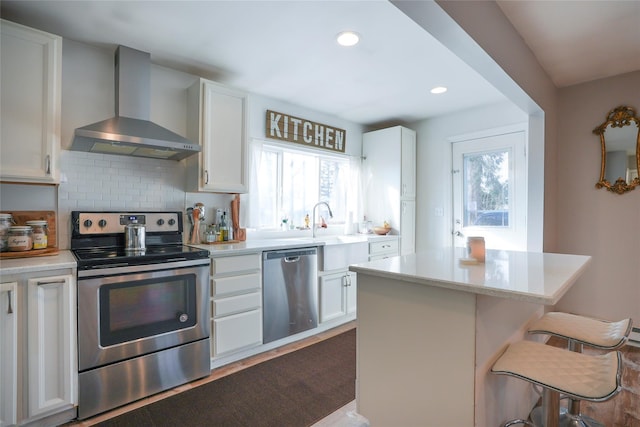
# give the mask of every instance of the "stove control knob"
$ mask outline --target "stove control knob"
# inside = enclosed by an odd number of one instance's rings
[[[188,320],[189,316],[186,314],[184,313],[179,316],[179,321],[182,323],[186,322]]]
[[[175,223],[176,222],[175,219],[169,219],[168,224],[171,226],[173,226]]]
[[[93,224],[91,220],[87,219],[88,220],[85,220],[83,224],[86,228],[90,228],[92,225]]]
[[[157,224],[159,226],[165,225],[164,224],[165,221],[162,219],[158,219]]]
[[[102,219],[98,222],[99,227],[104,228],[107,224],[106,220]]]

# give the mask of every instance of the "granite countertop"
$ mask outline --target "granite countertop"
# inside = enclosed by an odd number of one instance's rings
[[[548,305],[555,305],[584,271],[591,260],[590,256],[497,250],[487,250],[486,260],[485,264],[464,264],[459,261],[466,256],[465,248],[444,248],[414,254],[389,258],[350,266],[350,270],[354,272],[430,286],[435,286],[467,292]]]
[[[0,275],[4,276],[24,273],[66,268],[77,268],[76,259],[70,251],[66,250],[62,250],[56,255],[19,258],[5,259],[0,260]]]

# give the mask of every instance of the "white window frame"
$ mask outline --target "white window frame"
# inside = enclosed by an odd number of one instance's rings
[[[284,198],[283,193],[284,162],[283,160],[285,152],[314,157],[318,163],[318,173],[317,180],[319,189],[320,177],[320,161],[324,160],[337,161],[345,164],[346,167],[350,169],[353,165],[350,161],[349,156],[326,153],[316,150],[300,147],[293,147],[287,144],[279,143],[265,140],[261,142],[261,149],[263,153],[275,153],[277,157],[277,177],[276,206],[281,212]],[[281,229],[281,225],[278,218],[274,223],[267,226],[259,226],[255,224],[250,225],[260,231],[268,231]],[[333,219],[325,218],[330,225],[344,225],[347,218],[348,213],[344,211],[344,217],[337,219]],[[297,227],[301,225],[301,218],[295,218],[296,223],[293,225]],[[251,191],[259,191],[260,181],[252,179],[259,186]],[[251,217],[258,218],[260,214],[253,212]],[[259,207],[249,205],[251,210],[260,209]],[[345,206],[349,195],[344,194]],[[312,216],[311,210],[313,205],[309,206],[309,215]],[[255,175],[255,169],[250,172]],[[319,193],[317,196],[319,202]]]

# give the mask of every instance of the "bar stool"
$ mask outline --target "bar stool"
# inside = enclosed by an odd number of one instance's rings
[[[627,340],[632,328],[632,320],[628,319],[612,322],[561,312],[551,312],[546,314],[532,324],[529,330],[530,334],[543,334],[555,336],[567,340],[569,350],[581,353],[584,345],[606,351],[616,350],[624,345]],[[561,424],[570,427],[604,427],[604,425],[596,420],[580,413],[580,400],[571,399],[568,409],[561,408]],[[535,421],[541,418],[540,409],[537,409],[531,417]]]
[[[574,399],[598,402],[608,400],[621,390],[621,355],[618,351],[592,356],[569,351],[540,343],[528,341],[521,341],[510,345],[494,364],[491,370],[494,374],[513,376],[539,386],[543,388],[543,422],[545,427],[559,427],[560,417],[559,398],[561,393]],[[522,420],[512,420],[503,425],[508,426],[518,423],[540,426],[541,423],[535,424]]]

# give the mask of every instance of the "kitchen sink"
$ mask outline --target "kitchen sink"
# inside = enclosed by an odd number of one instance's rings
[[[320,271],[325,271],[345,269],[351,264],[366,262],[368,261],[369,245],[367,236],[349,235],[332,235],[330,236],[320,236],[313,238],[297,238],[283,239],[293,244],[298,243],[306,245],[310,243],[318,245],[319,249],[318,267]]]
[[[320,246],[319,269],[323,271],[346,269],[349,265],[368,261],[368,256],[369,248],[367,239],[354,236],[332,236],[318,239],[324,242],[324,246]]]

